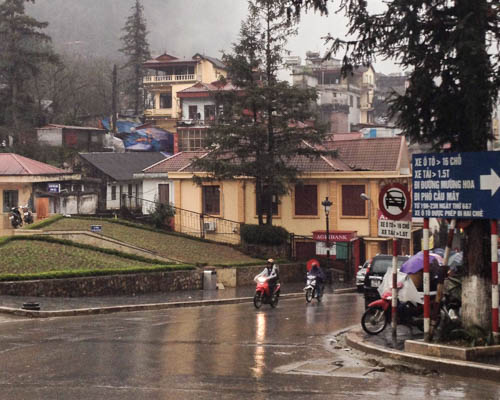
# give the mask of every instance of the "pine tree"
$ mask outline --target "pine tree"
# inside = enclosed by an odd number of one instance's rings
[[[371,62],[377,56],[394,60],[409,71],[409,87],[404,95],[396,97],[391,105],[392,115],[397,115],[399,124],[412,142],[431,144],[436,151],[441,151],[443,144],[450,144],[449,151],[485,151],[492,134],[492,112],[500,87],[500,59],[498,53],[498,44],[500,40],[500,8],[498,0],[387,0],[386,11],[374,15],[367,10],[367,0],[338,0],[336,5],[345,11],[349,21],[349,34],[356,39],[345,41],[330,37],[332,44],[331,53],[344,52],[344,68],[346,72],[354,66]],[[490,267],[489,228],[487,220],[474,220],[465,231],[464,257],[467,276],[463,282],[463,320],[467,328],[477,325],[488,331],[490,327]],[[327,13],[327,0],[283,0],[291,15],[298,16],[303,8],[313,7]]]
[[[208,132],[207,143],[213,150],[207,156],[196,161],[197,168],[210,173],[217,179],[230,179],[243,176],[254,178],[256,187],[257,211],[259,224],[271,224],[273,216],[273,199],[287,193],[291,184],[298,181],[299,170],[289,162],[298,156],[315,157],[322,153],[312,146],[321,142],[323,135],[322,130],[307,123],[315,117],[313,108],[317,95],[314,90],[296,88],[278,80],[277,73],[282,64],[287,39],[296,33],[295,21],[287,19],[286,8],[271,0],[251,0],[249,4],[249,16],[242,24],[239,35],[239,41],[233,45],[233,53],[224,55],[223,59],[228,68],[228,75],[237,89],[230,91],[219,91],[216,96],[218,108],[224,111],[218,116],[216,125]]]
[[[124,66],[124,68],[128,69],[131,75],[126,91],[132,97],[135,116],[142,110],[143,104],[141,96],[141,91],[143,87],[143,71],[142,64],[151,58],[147,36],[147,30],[146,21],[143,14],[144,10],[139,0],[136,0],[131,9],[132,13],[127,19],[123,31],[126,33],[120,38],[125,46],[119,50],[127,56],[128,60]]]
[[[5,88],[0,89],[0,115],[4,117],[0,124],[12,127],[17,141],[21,130],[36,125],[36,109],[33,94],[30,89],[30,84],[33,78],[37,76],[45,63],[55,63],[59,60],[50,47],[50,37],[41,31],[49,24],[37,20],[25,14],[25,0],[5,0],[0,6],[0,85],[5,85]]]

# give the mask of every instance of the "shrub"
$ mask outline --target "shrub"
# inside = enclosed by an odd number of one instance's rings
[[[166,227],[170,227],[170,223],[171,219],[175,214],[175,209],[168,204],[160,203],[156,201],[154,207],[150,211],[150,216],[153,223],[155,227],[159,229]]]
[[[282,227],[275,226],[269,225],[262,225],[244,224],[241,228],[241,237],[243,241],[249,244],[276,245],[281,245],[287,242],[289,235],[288,231]]]

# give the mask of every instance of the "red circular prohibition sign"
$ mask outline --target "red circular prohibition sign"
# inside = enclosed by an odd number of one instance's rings
[[[385,217],[392,220],[399,220],[407,215],[411,206],[411,200],[409,192],[407,188],[401,184],[397,183],[395,183],[384,186],[379,193],[379,204],[380,210]],[[402,211],[398,213],[392,213],[388,211],[389,206],[391,209],[398,208]]]

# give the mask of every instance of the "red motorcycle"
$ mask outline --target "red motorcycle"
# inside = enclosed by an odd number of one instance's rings
[[[259,309],[262,304],[269,304],[274,309],[277,305],[279,300],[280,290],[280,284],[278,281],[275,286],[272,295],[270,292],[268,278],[263,276],[256,276],[253,280],[257,283],[256,290],[253,301],[256,308]]]
[[[383,331],[387,325],[391,322],[392,300],[392,290],[384,292],[381,299],[374,301],[369,304],[362,317],[361,324],[365,332],[372,335],[376,335]],[[398,299],[398,307],[397,314],[398,324],[401,324],[409,326],[415,326],[423,332],[423,306],[420,304],[414,305],[410,302],[401,303]],[[400,289],[402,285],[398,284],[398,289]]]

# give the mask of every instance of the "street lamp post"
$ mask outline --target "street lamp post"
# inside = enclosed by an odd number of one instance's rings
[[[328,195],[322,203],[321,203],[324,208],[326,219],[326,236],[327,258],[327,270],[329,274],[330,278],[331,282],[332,280],[330,266],[330,252],[329,231],[329,215],[330,209],[333,203],[330,200],[329,202]]]
[[[368,236],[371,237],[371,200],[369,196],[365,193],[361,193],[360,196],[361,199],[368,202],[368,229]]]

